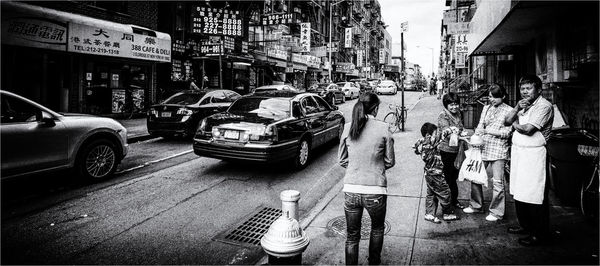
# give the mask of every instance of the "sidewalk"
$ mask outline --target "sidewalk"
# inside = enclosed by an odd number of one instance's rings
[[[134,142],[140,140],[147,138],[150,136],[147,130],[146,123],[146,118],[137,118],[133,119],[128,119],[116,120],[120,123],[127,129],[127,139],[128,143]]]
[[[598,264],[598,225],[587,224],[576,208],[560,206],[551,196],[551,228],[556,234],[554,243],[545,246],[535,247],[524,247],[517,244],[517,239],[522,236],[507,234],[508,226],[517,224],[512,197],[508,196],[506,207],[505,219],[498,222],[488,222],[484,219],[487,213],[466,215],[460,210],[456,210],[461,220],[436,224],[424,220],[426,186],[423,176],[423,163],[419,156],[415,155],[411,147],[420,136],[420,126],[425,122],[437,123],[437,117],[443,108],[440,100],[428,95],[421,99],[409,114],[405,132],[395,133],[396,166],[388,171],[388,197],[386,221],[386,232],[382,254],[382,264],[574,264]],[[337,232],[345,233],[345,223],[343,205],[342,180],[323,200],[327,201],[314,217],[304,217],[301,223],[311,241],[303,255],[303,264],[331,265],[344,263],[345,236]],[[363,224],[363,234],[368,236],[360,241],[359,264],[367,264],[369,224]],[[470,193],[470,183],[459,182],[459,200],[467,206]],[[486,207],[490,200],[491,191],[485,190]],[[441,208],[438,208],[438,216],[441,216]],[[363,212],[369,222],[367,211]]]

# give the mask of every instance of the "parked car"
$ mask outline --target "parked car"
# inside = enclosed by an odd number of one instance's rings
[[[384,80],[379,83],[376,88],[375,91],[376,94],[397,94],[397,91],[398,89],[395,82],[391,80]]]
[[[358,79],[351,79],[350,81],[355,83],[359,88],[361,92],[361,93],[370,92],[372,91],[374,87],[372,87],[366,78],[362,78]]]
[[[226,112],[213,115],[206,118],[202,121],[194,138],[193,148],[196,155],[229,160],[240,160],[262,162],[277,162],[289,159],[298,170],[306,166],[315,148],[331,140],[339,139],[343,131],[344,125],[344,116],[337,108],[326,103],[324,99],[313,93],[298,93],[287,91],[274,91],[244,96],[232,104]]]
[[[346,99],[350,99],[358,98],[360,95],[360,90],[358,86],[353,82],[339,82],[335,84],[341,89],[344,94]]]
[[[290,85],[284,84],[282,85],[270,85],[258,87],[254,90],[254,92],[267,91],[273,91],[282,90],[293,91],[298,92],[298,90],[292,86]]]
[[[192,137],[195,133],[200,121],[207,116],[224,111],[236,100],[242,96],[237,93],[229,90],[190,90],[177,93],[168,98],[161,103],[152,106],[148,112],[147,121],[147,129],[150,135],[154,136],[171,137],[179,136],[184,137]]]
[[[2,159],[1,163],[2,179],[71,168],[75,169],[78,174],[89,180],[97,180],[109,177],[113,174],[119,164],[128,152],[127,131],[122,125],[113,119],[83,114],[61,113],[55,112],[35,102],[13,93],[0,90],[1,100],[0,138]]]
[[[319,83],[321,84],[316,84],[310,87],[307,92],[311,92],[317,94],[323,98],[332,105],[345,102],[345,95],[342,91],[336,84],[332,83]]]
[[[373,89],[377,87],[381,81],[382,80],[376,79],[368,79],[367,81],[370,87]]]

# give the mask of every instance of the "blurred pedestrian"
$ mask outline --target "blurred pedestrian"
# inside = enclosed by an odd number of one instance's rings
[[[358,253],[361,234],[361,221],[363,214],[363,209],[367,210],[371,220],[371,224],[368,260],[369,264],[380,264],[384,233],[384,225],[387,203],[387,183],[386,170],[395,165],[394,141],[388,129],[388,124],[374,118],[377,114],[380,102],[379,98],[374,93],[364,93],[353,107],[351,126],[345,128],[339,145],[339,162],[342,167],[346,168],[343,191],[345,195],[344,207],[347,227],[347,237],[345,245],[345,262],[349,265],[358,265]]]
[[[505,118],[505,125],[511,125],[515,130],[512,137],[511,156],[511,174],[510,191],[515,201],[515,208],[520,227],[509,227],[509,233],[528,234],[528,236],[519,239],[519,243],[526,246],[538,245],[549,238],[549,226],[548,187],[546,183],[546,161],[547,151],[545,146],[550,135],[554,113],[552,104],[541,96],[542,86],[541,80],[536,75],[528,75],[521,78],[519,82],[521,99]]]
[[[444,95],[442,101],[444,109],[438,116],[438,128],[442,135],[442,139],[439,148],[443,164],[443,170],[446,181],[451,191],[451,204],[457,208],[462,209],[465,207],[458,201],[458,189],[457,182],[459,171],[454,165],[454,162],[458,154],[458,139],[464,128],[462,119],[462,115],[460,111],[459,98],[455,93],[451,92]]]
[[[413,147],[416,154],[420,154],[422,159],[425,163],[424,169],[424,173],[427,186],[426,205],[425,220],[435,223],[442,223],[436,216],[438,200],[442,207],[443,219],[447,221],[459,219],[454,213],[454,209],[451,204],[450,189],[443,176],[443,165],[438,146],[440,142],[440,134],[438,134],[437,126],[431,123],[424,123],[421,128],[421,133],[423,137],[418,140]]]
[[[505,116],[513,109],[503,102],[507,95],[506,90],[501,86],[497,84],[492,84],[489,88],[489,104],[484,107],[475,134],[482,136],[483,142],[482,160],[483,160],[486,168],[491,171],[491,175],[493,183],[492,188],[492,197],[489,206],[489,214],[484,218],[488,221],[496,221],[503,218],[505,211],[505,187],[504,166],[509,154],[509,140],[511,132],[511,127],[504,125]],[[483,211],[483,190],[481,184],[471,183],[471,194],[469,207],[462,210],[466,213],[478,213]]]

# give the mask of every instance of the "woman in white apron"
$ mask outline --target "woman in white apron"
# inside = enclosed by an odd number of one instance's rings
[[[520,227],[509,227],[509,233],[522,234],[526,232],[529,236],[519,239],[519,243],[526,246],[539,245],[547,236],[549,231],[548,218],[549,214],[547,198],[546,177],[546,141],[549,136],[553,115],[552,104],[541,96],[541,80],[536,76],[525,76],[520,81],[520,91],[522,99],[507,116],[505,123],[510,124],[515,128],[512,139],[511,156],[511,165],[510,192],[515,200],[515,207]]]

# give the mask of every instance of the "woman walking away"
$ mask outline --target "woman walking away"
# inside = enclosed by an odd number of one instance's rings
[[[459,170],[454,166],[454,162],[458,154],[458,138],[464,127],[459,107],[459,98],[455,93],[451,92],[442,96],[442,102],[445,109],[439,114],[438,121],[438,128],[442,134],[442,140],[438,148],[440,152],[443,163],[443,172],[447,183],[451,191],[451,204],[457,208],[462,209],[465,207],[458,202],[458,189],[457,182]]]
[[[492,84],[489,89],[489,105],[486,105],[483,109],[481,118],[477,127],[475,133],[482,136],[484,143],[482,158],[487,169],[491,168],[492,175],[493,183],[493,187],[492,198],[489,207],[489,213],[485,220],[494,222],[503,218],[505,211],[505,186],[504,167],[505,161],[508,157],[509,146],[508,141],[511,134],[511,127],[503,125],[505,118],[513,108],[503,102],[507,94],[504,88],[497,84]],[[483,212],[483,192],[481,184],[471,183],[471,193],[470,206],[464,209],[463,212],[468,213]]]
[[[366,209],[371,219],[371,228],[368,260],[369,264],[376,265],[381,263],[381,253],[383,245],[384,224],[386,212],[387,192],[387,179],[384,172],[395,165],[394,141],[388,130],[388,124],[375,119],[380,102],[379,98],[374,94],[369,92],[362,95],[353,108],[351,127],[346,127],[341,139],[338,153],[340,166],[346,168],[343,191],[345,195],[345,201],[344,205],[347,228],[347,238],[345,248],[345,259],[347,265],[358,265],[358,257],[359,243],[361,236],[361,221],[364,209]]]

